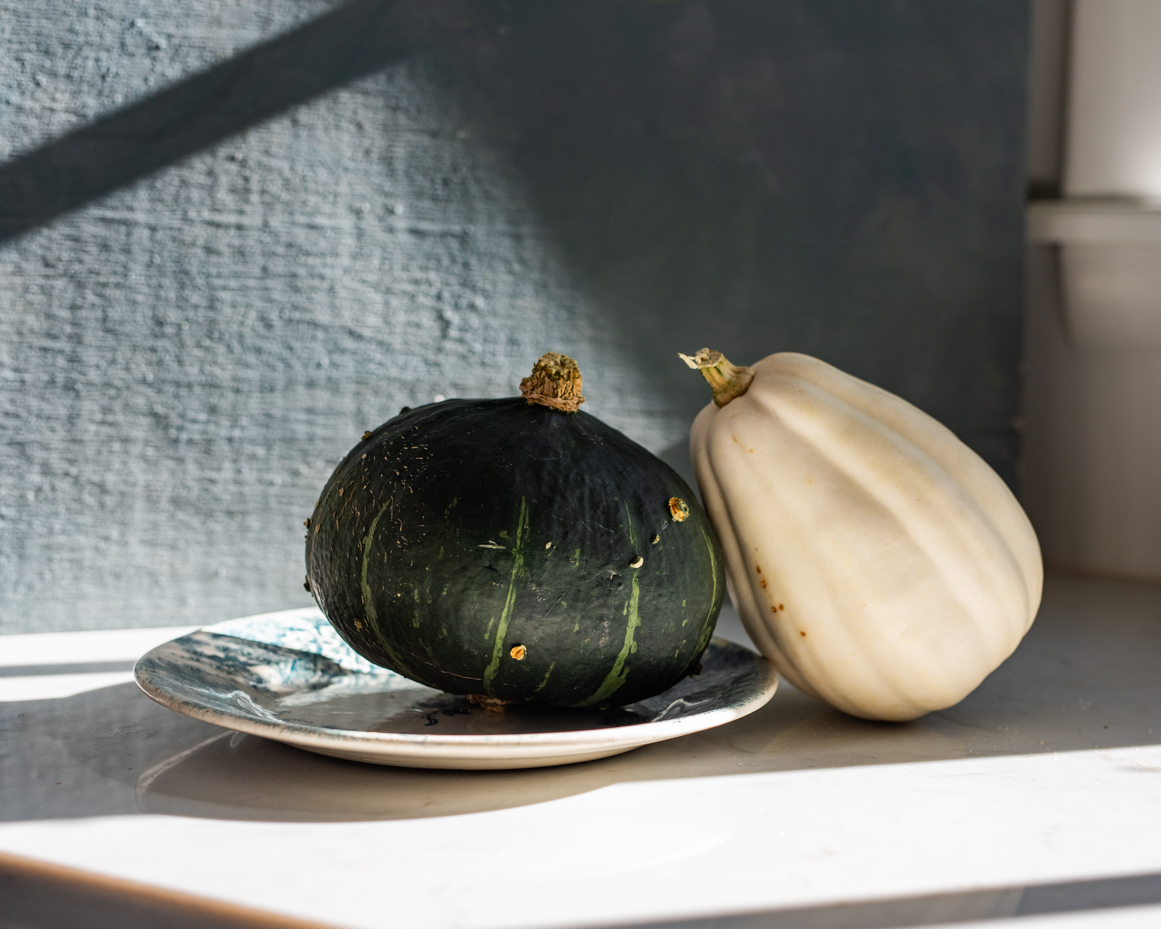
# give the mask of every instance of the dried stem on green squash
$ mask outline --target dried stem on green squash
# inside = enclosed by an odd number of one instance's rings
[[[575,412],[584,399],[581,393],[582,378],[579,366],[572,358],[557,352],[548,352],[541,356],[530,375],[522,380],[520,386],[521,393],[530,404],[538,404],[564,412]]]

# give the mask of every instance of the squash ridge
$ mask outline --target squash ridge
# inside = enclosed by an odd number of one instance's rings
[[[836,598],[833,571],[829,570],[830,556],[814,543],[810,547],[812,561],[817,565],[818,594],[825,593],[827,609],[808,613],[806,628],[815,625],[815,641],[824,634],[830,642],[828,651],[850,656],[845,660],[852,679],[872,679],[901,705],[908,706],[913,704],[898,681],[884,671],[878,655],[868,656],[868,644],[856,634],[841,598]],[[861,489],[861,485],[839,467],[810,434],[792,424],[793,418],[779,401],[785,401],[792,390],[810,395],[815,403],[827,401],[828,395],[813,384],[792,376],[780,375],[785,384],[781,393],[776,384],[762,383],[749,393],[753,403],[777,420],[779,428],[803,449],[809,449],[812,458],[854,487]],[[855,715],[848,689],[841,680],[836,681],[834,670],[825,667],[816,648],[808,642],[805,647],[785,650],[787,660],[798,677],[812,682],[810,691],[827,702]],[[775,505],[785,517],[801,524],[803,516],[814,510],[790,505],[782,488],[774,490]],[[897,517],[876,499],[876,511],[898,523]],[[816,481],[822,487],[827,483],[820,471]],[[799,532],[801,539],[810,538],[809,533]],[[772,625],[762,611],[762,622]],[[825,625],[819,629],[819,620],[826,620]]]
[[[819,451],[821,457],[865,496],[875,502],[877,511],[898,525],[900,536],[910,542],[911,556],[922,559],[941,580],[941,585],[959,609],[955,627],[961,635],[968,632],[976,653],[970,665],[978,667],[1006,656],[997,656],[997,643],[988,639],[974,618],[978,611],[971,606],[982,596],[995,600],[997,611],[1003,614],[1003,598],[996,598],[981,567],[989,548],[986,541],[996,541],[994,528],[962,485],[948,477],[939,463],[913,444],[907,436],[866,414],[813,383],[809,389],[837,409],[814,429],[802,430],[802,424],[813,425],[815,420],[784,414],[781,420],[782,426],[803,438]],[[891,469],[882,473],[858,467],[866,458],[850,454],[828,426],[831,420],[854,423],[886,442],[892,456],[905,460],[910,454],[920,464],[907,470],[910,477],[924,479],[923,505],[915,508],[908,494],[899,493],[897,470]],[[907,695],[913,688],[893,674],[885,678],[881,669],[895,666],[884,656],[878,655],[865,666],[874,668],[884,685],[917,711],[937,708],[916,702]],[[922,542],[924,531],[935,531],[944,544],[954,538],[960,551],[938,558],[933,555],[942,548]],[[874,640],[875,650],[904,647],[905,630],[901,629],[898,636],[889,641]],[[932,618],[924,616],[911,622],[926,632]],[[963,563],[978,567],[967,577],[959,568]],[[952,512],[930,512],[933,506],[951,505]],[[1003,577],[1002,569],[988,573],[993,582]],[[967,518],[975,526],[974,534],[961,524]],[[931,480],[931,472],[949,479]],[[1009,558],[1009,566],[1020,572],[1013,559]],[[860,640],[860,647],[865,652],[868,644]],[[955,662],[965,669],[970,662]]]
[[[848,408],[837,413],[837,418],[854,421],[886,440],[892,457],[908,464],[909,479],[924,486],[922,506],[913,506],[910,494],[902,493],[898,468],[876,471],[864,467],[868,458],[849,454],[831,430],[819,429],[819,438],[831,441],[815,445],[866,494],[875,498],[893,516],[924,558],[941,577],[946,590],[960,606],[984,662],[1008,656],[1014,646],[1008,647],[1012,629],[969,621],[979,611],[971,606],[983,596],[995,601],[995,615],[1018,619],[1012,610],[1003,608],[1009,597],[996,593],[998,581],[1010,592],[1017,590],[1027,609],[1027,586],[1022,565],[1008,540],[970,487],[951,473],[932,451],[916,443],[900,424],[885,422],[850,404],[845,398],[834,398]],[[934,557],[953,538],[959,552],[947,552],[943,558]],[[966,460],[963,469],[986,467],[981,461]],[[944,545],[931,546],[928,536],[933,530]],[[999,565],[989,556],[1002,551],[1006,565]],[[1022,631],[1028,626],[1024,615],[1018,616]],[[1003,642],[986,633],[1002,633]],[[963,572],[965,564],[975,568],[970,574]],[[823,388],[824,396],[835,396]]]
[[[712,453],[717,426],[723,425],[718,422],[719,408],[710,403],[699,415],[698,420],[705,418],[703,427],[699,430],[695,422],[695,430],[706,437],[704,442],[699,442],[694,459],[709,473],[709,479],[702,481],[700,468],[699,477],[708,510],[718,512],[717,519],[725,519],[732,531],[728,533],[718,532],[720,545],[733,549],[733,557],[726,556],[725,570],[729,574],[733,573],[736,565],[746,563],[737,540],[741,537],[731,502],[726,493]],[[791,669],[787,677],[795,687],[812,696],[818,696],[794,670],[754,602],[754,595],[747,575],[740,580],[733,579],[733,590],[739,600],[734,604],[745,626],[760,648],[770,659],[778,670]],[[723,444],[726,439],[717,437]]]

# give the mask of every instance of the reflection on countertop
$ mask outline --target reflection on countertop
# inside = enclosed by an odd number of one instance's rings
[[[155,706],[131,684],[120,684],[69,697],[0,703],[0,818],[9,821],[122,814],[137,812],[247,820],[348,821],[433,817],[521,806],[582,793],[622,782],[1065,751],[1156,744],[1161,727],[1155,712],[1161,701],[1161,675],[1156,674],[1156,657],[1161,651],[1161,587],[1063,576],[1050,577],[1041,614],[1018,651],[960,705],[907,724],[873,723],[845,716],[785,685],[766,708],[729,725],[600,761],[523,771],[461,772],[380,767],[318,756],[259,738],[225,731]],[[718,634],[745,639],[735,616],[726,614]]]

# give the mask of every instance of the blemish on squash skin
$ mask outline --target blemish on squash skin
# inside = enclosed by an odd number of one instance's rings
[[[764,590],[767,586],[767,581],[763,578],[761,582],[761,586]]]
[[[800,636],[805,637],[806,637],[807,633],[804,631],[800,631]]]
[[[510,649],[510,656],[517,661],[522,661],[527,653],[527,648],[522,644],[518,644]]]

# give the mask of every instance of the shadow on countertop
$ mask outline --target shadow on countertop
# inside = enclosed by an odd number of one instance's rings
[[[441,771],[373,766],[320,756],[252,736],[226,731],[156,706],[129,683],[62,700],[4,704],[0,711],[4,746],[0,762],[0,817],[6,821],[143,813],[265,821],[353,821],[434,817],[516,807],[574,795],[623,782],[1098,749],[1158,743],[1156,707],[1161,704],[1161,683],[1154,660],[1161,644],[1161,587],[1056,576],[1050,580],[1040,616],[1017,653],[961,704],[908,724],[876,723],[850,718],[784,685],[771,703],[754,714],[725,726],[595,762],[518,771]]]

